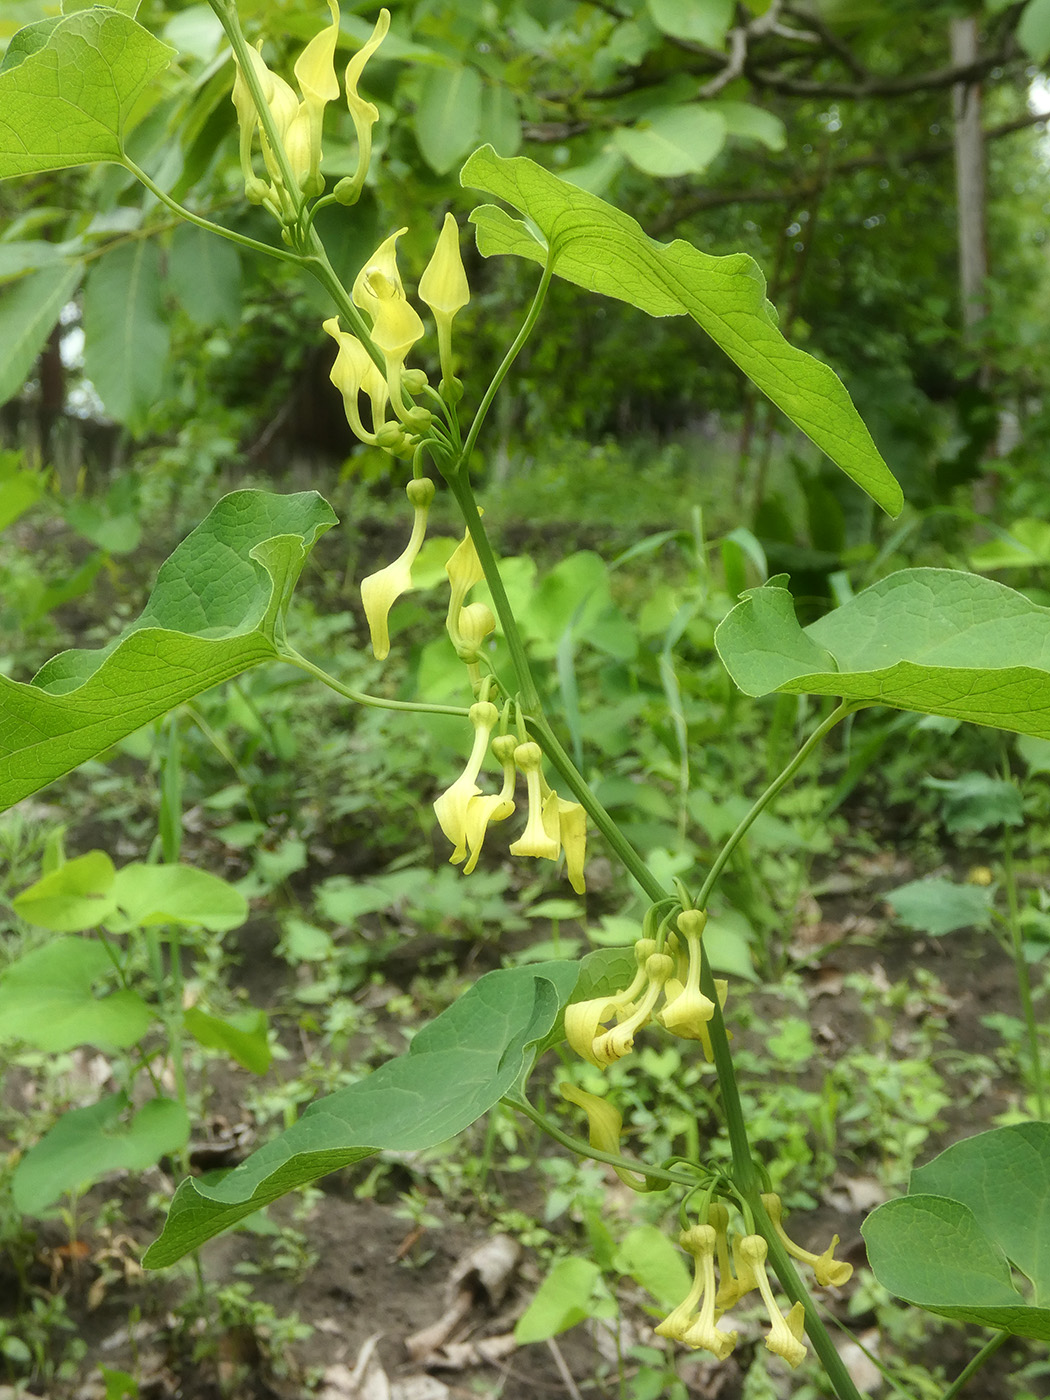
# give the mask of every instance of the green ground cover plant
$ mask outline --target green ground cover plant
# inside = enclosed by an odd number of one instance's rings
[[[638,630],[628,626],[614,596],[614,569],[591,551],[574,551],[537,581],[527,556],[497,560],[471,480],[471,458],[514,360],[540,328],[551,279],[625,302],[653,317],[686,317],[888,516],[901,512],[903,495],[836,374],[783,337],[759,267],[743,252],[715,258],[684,242],[658,243],[621,210],[531,161],[482,146],[461,166],[461,185],[488,198],[470,216],[480,254],[534,264],[538,282],[519,329],[475,405],[465,399],[454,321],[471,299],[456,219],[446,214],[416,294],[435,322],[439,383],[408,361],[427,330],[402,281],[395,230],[344,278],[319,229],[326,210],[352,222],[369,174],[377,110],[357,89],[390,24],[386,10],[338,80],[339,13],[308,39],[293,68],[298,92],[247,43],[234,4],[212,0],[231,52],[244,196],[273,220],[279,243],[247,235],[201,216],[132,158],[125,138],[137,105],[172,57],[169,47],[135,20],[133,4],[77,10],[22,30],[0,68],[0,177],[13,178],[106,161],[143,183],[162,209],[204,234],[314,277],[329,301],[322,327],[338,349],[331,373],[354,434],[408,480],[405,549],[360,584],[374,661],[383,662],[398,642],[398,602],[429,568],[448,577],[445,635],[426,645],[411,699],[367,692],[314,660],[294,631],[293,590],[336,513],[316,491],[237,490],[217,502],[161,567],[143,612],[103,648],[62,651],[25,682],[0,674],[0,807],[8,808],[183,706],[207,738],[206,692],[279,663],[404,726],[438,722],[465,762],[432,806],[455,865],[483,890],[485,857],[515,817],[512,856],[560,863],[576,897],[586,894],[588,834],[595,831],[636,888],[630,933],[583,958],[553,955],[488,971],[413,1038],[408,1051],[321,1100],[221,1180],[184,1179],[145,1265],[164,1268],[290,1191],[384,1150],[413,1152],[443,1144],[499,1105],[583,1158],[611,1166],[625,1188],[676,1204],[681,1227],[674,1242],[650,1223],[604,1245],[599,1259],[557,1261],[518,1327],[521,1341],[548,1338],[605,1308],[603,1270],[641,1282],[665,1311],[657,1335],[725,1361],[740,1340],[731,1311],[754,1292],[768,1315],[765,1348],[796,1368],[813,1348],[833,1395],[859,1400],[859,1391],[829,1333],[819,1291],[844,1285],[853,1267],[792,1240],[779,1190],[797,1142],[775,1139],[730,1042],[734,981],[755,975],[739,938],[715,916],[718,881],[731,875],[767,918],[762,971],[779,966],[773,880],[743,861],[743,840],[783,852],[773,813],[786,788],[836,726],[875,705],[1050,739],[1050,610],[996,581],[955,567],[892,571],[803,626],[783,574],[767,578],[761,546],[742,524],[719,542],[732,608],[714,608],[702,520],[675,535],[695,556]],[[159,1019],[178,1081],[187,1035],[251,1068],[265,1067],[265,1021],[184,1007],[181,946],[186,926],[219,934],[244,919],[244,895],[181,862],[180,720],[162,727],[156,859],[117,868],[103,851],[65,860],[60,841],[49,847],[43,876],[13,902],[25,921],[56,935],[13,960],[0,978],[0,1035],[55,1054],[87,1041],[126,1052],[127,1087],[64,1118],[21,1158],[13,1183],[16,1204],[32,1213],[117,1165],[138,1169],[187,1147],[186,1084],[169,1099],[140,1045]],[[1004,849],[1008,936],[1022,992],[1038,1115],[961,1140],[912,1174],[908,1192],[871,1212],[862,1232],[878,1283],[917,1309],[994,1333],[941,1395],[947,1400],[1011,1337],[1050,1341],[1045,1225],[1050,1183],[1038,1040],[1008,845]],[[731,683],[745,696],[816,697],[808,734],[783,762],[769,744],[769,784],[753,804],[693,791],[686,734],[691,682],[678,648],[707,634]],[[689,814],[713,835],[701,869],[639,855],[637,799],[588,781],[581,768],[584,726],[613,761],[624,753],[617,720],[580,712],[579,674],[598,654],[625,668],[624,701],[663,706],[661,743],[677,804],[647,813],[681,831]],[[668,1140],[658,1046],[714,1068],[707,1098],[723,1128],[718,1147],[687,1131]],[[536,1059],[551,1048],[579,1058],[597,1092],[568,1075],[559,1092],[582,1113],[571,1134],[529,1086]],[[322,168],[324,108],[343,94],[356,132],[356,164],[327,192]],[[635,1056],[634,1100],[655,1106],[650,1131],[623,1152],[615,1066]],[[316,901],[342,919],[380,910],[391,891],[325,881]],[[424,553],[431,505],[442,487],[465,531],[439,561]],[[123,247],[120,280],[148,288],[155,247],[146,238]],[[55,312],[80,276],[77,252],[52,259],[47,306]],[[806,1058],[805,1023],[781,1020],[773,1043],[783,1065]],[[300,869],[292,845],[253,872],[262,890]],[[945,1095],[929,1077],[896,1090],[933,1116]],[[410,866],[398,872],[405,896],[440,914],[440,881],[424,894]],[[139,948],[153,983],[153,1005],[132,985]],[[301,919],[284,933],[307,948],[320,931]],[[140,1070],[156,1092],[134,1111],[130,1094]],[[141,365],[109,366],[130,395]],[[819,1116],[820,1100],[800,1087],[798,1111]],[[840,1073],[875,1077],[860,1053]],[[121,314],[112,288],[95,318]],[[290,728],[269,736],[276,750],[295,741]],[[25,506],[34,488],[15,475]]]

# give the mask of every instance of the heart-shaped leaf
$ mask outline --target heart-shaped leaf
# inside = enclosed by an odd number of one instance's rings
[[[330,507],[315,491],[285,496],[250,489],[225,496],[162,566],[145,610],[124,634],[104,649],[65,651],[47,663],[29,684],[0,676],[0,812],[159,715],[215,685],[278,655],[287,605],[310,548],[337,519]]]
[[[774,582],[753,591],[725,617],[715,633],[716,648],[736,684],[750,696],[776,691],[837,696],[864,705],[878,704],[944,716],[1050,738],[1050,611],[998,582],[962,571],[924,568],[903,570],[887,577],[804,629],[797,623],[791,593]]]
[[[268,1038],[268,1017],[259,1009],[233,1015],[225,1019],[212,1016],[196,1007],[191,1007],[185,1011],[184,1024],[187,1030],[200,1045],[224,1051],[236,1062],[253,1073],[264,1074],[271,1064],[272,1054]]]
[[[997,1129],[960,1141],[911,1175],[909,1194],[878,1207],[862,1226],[871,1266],[880,1282],[896,1295],[939,1315],[1040,1340],[1050,1340],[1050,1123],[1032,1122]],[[1034,1291],[1030,1299],[1017,1287],[1010,1265],[1028,1278]]]
[[[502,159],[488,145],[475,152],[462,168],[461,183],[501,198],[527,217],[540,232],[493,206],[483,206],[471,213],[482,255],[513,254],[544,264],[553,252],[555,274],[572,283],[634,305],[654,316],[690,315],[781,410],[891,515],[902,509],[902,494],[836,374],[827,366],[789,344],[780,333],[765,294],[765,280],[755,261],[745,254],[713,257],[680,240],[665,245],[648,237],[635,220],[594,195],[555,176],[527,158]]]
[[[31,27],[14,38],[0,75],[0,178],[52,170],[98,161],[121,161],[129,118],[144,90],[169,63],[175,52],[128,16],[108,7],[97,6]]]
[[[143,1258],[148,1267],[164,1267],[276,1197],[383,1149],[418,1150],[449,1139],[478,1119],[517,1083],[576,984],[579,968],[575,962],[560,961],[489,973],[415,1037],[407,1053],[387,1063],[361,1081],[311,1104],[293,1127],[260,1149],[215,1186],[188,1179],[177,1190],[162,1234]]]
[[[112,894],[116,871],[109,856],[103,851],[93,851],[58,866],[14,898],[12,904],[19,916],[29,923],[57,932],[70,933],[97,927],[115,910],[117,904]]]
[[[141,1171],[156,1164],[163,1156],[179,1151],[189,1139],[189,1121],[183,1108],[175,1101],[159,1098],[150,1101],[126,1124],[121,1121],[130,1104],[126,1095],[118,1092],[89,1107],[66,1112],[53,1127],[20,1161],[12,1180],[13,1203],[25,1214],[38,1214],[67,1192],[82,1189],[109,1173],[120,1169]]]
[[[0,1041],[15,1040],[55,1054],[86,1043],[109,1049],[123,1048],[140,1040],[153,1022],[153,1013],[141,997],[129,990],[119,990],[97,999],[92,990],[114,967],[103,945],[89,938],[59,937],[13,962],[0,976]]]
[[[248,903],[243,894],[218,876],[181,864],[155,865],[132,863],[120,869],[114,879],[112,895],[123,916],[119,921],[111,919],[108,926],[115,931],[126,932],[128,928],[170,924],[203,928],[213,932],[224,932],[240,926],[248,916]]]

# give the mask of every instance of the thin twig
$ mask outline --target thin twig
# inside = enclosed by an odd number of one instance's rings
[[[572,1400],[583,1400],[581,1394],[554,1338],[547,1338],[547,1345],[553,1357],[560,1376]]]

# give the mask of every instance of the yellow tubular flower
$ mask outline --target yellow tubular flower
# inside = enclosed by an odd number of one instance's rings
[[[460,628],[460,616],[466,596],[470,589],[484,578],[484,573],[469,531],[465,531],[463,539],[446,562],[445,569],[451,588],[446,624],[446,628],[458,654],[464,646]]]
[[[378,295],[372,284],[373,278],[379,273],[394,285],[397,295],[405,295],[396,260],[396,242],[407,230],[407,226],[396,231],[385,240],[358,273],[351,290],[351,299],[356,306],[367,313],[374,320],[378,305]]]
[[[517,745],[515,752],[515,762],[519,770],[525,774],[528,794],[528,815],[525,832],[509,848],[511,854],[556,860],[560,853],[560,843],[549,835],[543,820],[543,800],[541,792],[542,749],[532,741]]]
[[[362,602],[370,630],[373,652],[377,660],[386,659],[390,649],[388,626],[389,612],[397,598],[412,588],[411,567],[423,543],[429,508],[435,493],[434,482],[422,477],[409,483],[406,492],[414,510],[413,527],[409,542],[400,556],[384,568],[365,578],[361,585]]]
[[[586,812],[581,804],[556,797],[558,826],[558,837],[566,858],[566,873],[573,890],[580,895],[586,894],[584,867],[586,850],[587,824]]]
[[[702,1040],[707,1039],[707,1023],[714,1014],[714,1003],[700,991],[701,957],[701,937],[707,916],[694,910],[682,911],[678,921],[679,930],[685,938],[688,948],[688,970],[684,987],[676,981],[668,984],[667,1002],[658,1018],[670,1032],[684,1038]]]
[[[716,1306],[724,1310],[732,1307],[740,1295],[729,1252],[728,1231],[730,1216],[728,1208],[721,1201],[712,1201],[708,1208],[708,1222],[716,1231],[716,1250],[719,1284],[715,1300]]]
[[[445,217],[434,253],[419,283],[418,296],[432,311],[438,331],[439,357],[443,381],[450,384],[453,377],[453,368],[451,344],[452,322],[458,311],[469,303],[470,294],[460,252],[458,224],[450,211]]]
[[[765,1340],[766,1348],[784,1358],[793,1369],[807,1356],[804,1342],[804,1306],[795,1302],[786,1316],[782,1315],[774,1297],[766,1272],[765,1263],[768,1251],[766,1240],[762,1236],[752,1235],[744,1238],[740,1244],[740,1257],[754,1272],[756,1284],[770,1317],[771,1329]]]
[[[620,1155],[621,1149],[622,1115],[609,1100],[592,1094],[568,1082],[558,1084],[559,1091],[565,1099],[584,1109],[588,1118],[590,1146],[606,1153]],[[614,1166],[614,1170],[621,1181],[633,1190],[643,1191],[647,1189],[645,1179],[638,1181],[638,1174]]]
[[[466,661],[477,661],[484,640],[495,630],[496,620],[490,607],[481,601],[464,606],[459,612],[458,625],[462,647],[461,658]]]
[[[407,300],[396,261],[396,241],[407,230],[403,228],[388,237],[359,273],[352,287],[351,296],[354,304],[367,313],[372,321],[372,338],[384,356],[389,394],[397,415],[402,418],[407,411],[402,401],[401,382],[405,358],[412,347],[424,334],[424,326],[418,314]]]
[[[358,142],[358,163],[354,176],[349,180],[341,181],[336,191],[341,201],[348,204],[353,203],[360,194],[370,166],[372,143],[372,129],[380,114],[375,105],[359,96],[357,89],[365,64],[386,37],[390,23],[390,12],[384,8],[380,13],[370,38],[347,65],[345,76],[346,95]]]
[[[262,83],[268,106],[276,127],[278,136],[283,146],[288,132],[298,113],[299,103],[294,91],[284,79],[268,70],[261,57],[257,55],[252,60],[257,72],[261,69],[268,73],[269,83]],[[266,167],[275,184],[283,187],[283,179],[277,159],[263,129],[260,127],[260,141]],[[248,50],[254,55],[256,50]]]
[[[454,847],[450,862],[460,864],[467,856],[467,816],[470,800],[481,793],[476,781],[481,769],[488,746],[491,733],[499,718],[497,708],[489,702],[479,702],[470,707],[469,717],[475,733],[472,751],[462,774],[433,804],[439,825]]]
[[[371,322],[372,338],[384,356],[388,392],[396,413],[404,421],[421,411],[403,403],[402,385],[405,358],[412,347],[424,334],[424,326],[418,314],[408,302],[396,260],[397,239],[408,230],[403,227],[388,237],[360,270],[351,288],[351,298],[354,304],[368,315]],[[417,383],[417,377],[412,377],[410,384]]]
[[[629,1053],[633,1048],[635,1034],[648,1022],[651,1012],[674,968],[674,961],[668,954],[653,954],[646,959],[644,970],[647,983],[645,990],[632,1013],[626,1019],[595,1039],[592,1048],[595,1061],[603,1068]]]
[[[306,45],[293,69],[303,98],[293,124],[298,133],[296,144],[302,148],[294,154],[292,149],[293,133],[291,128],[285,139],[286,151],[304,195],[314,197],[323,193],[324,181],[320,173],[323,116],[325,105],[339,96],[339,86],[334,67],[334,55],[339,34],[340,18],[336,0],[327,0],[333,24],[320,32]]]
[[[503,782],[500,795],[504,800],[513,799],[517,769],[513,758],[517,745],[517,738],[512,734],[502,734],[492,740],[491,749],[493,755],[501,765],[503,774]]]
[[[463,868],[463,874],[471,874],[475,868],[482,848],[488,825],[495,822],[503,821],[513,813],[515,806],[513,800],[505,798],[500,794],[493,795],[481,795],[473,797],[468,804],[465,829],[469,858]]]
[[[341,392],[348,422],[356,436],[367,445],[376,445],[376,434],[383,429],[387,394],[387,386],[364,346],[357,338],[339,328],[338,318],[333,317],[323,322],[323,329],[336,340],[339,352],[330,374],[331,381]],[[371,400],[373,427],[372,433],[365,429],[360,416],[359,395],[363,391]]]
[[[239,64],[235,64],[236,70],[232,96],[237,116],[239,131],[239,156],[241,169],[246,185],[256,180],[251,158],[253,140],[258,121],[258,113],[243,72]],[[260,79],[265,96],[271,75],[260,57],[258,65],[252,60]]]
[[[852,1277],[853,1267],[847,1262],[834,1260],[834,1251],[840,1240],[836,1234],[827,1249],[819,1256],[802,1248],[788,1237],[782,1224],[782,1203],[778,1194],[766,1193],[760,1197],[781,1242],[791,1257],[812,1266],[817,1283],[821,1286],[842,1286]]]
[[[638,939],[634,946],[636,969],[634,976],[628,987],[610,996],[591,999],[568,1005],[564,1014],[566,1038],[570,1046],[584,1059],[599,1068],[605,1067],[594,1056],[593,1045],[601,1025],[622,1009],[633,1008],[633,1000],[641,991],[646,982],[645,968],[648,958],[656,951],[655,939]]]
[[[732,1351],[738,1339],[738,1332],[723,1332],[716,1326],[715,1275],[716,1231],[709,1225],[698,1225],[680,1233],[679,1244],[694,1257],[694,1279],[689,1294],[655,1330],[658,1334],[680,1342],[692,1348],[709,1350],[720,1360],[724,1360]]]

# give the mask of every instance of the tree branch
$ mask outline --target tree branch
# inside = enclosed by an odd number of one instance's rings
[[[755,86],[795,96],[858,99],[882,96],[899,96],[947,88],[955,85],[979,82],[995,69],[1004,67],[1017,58],[1016,48],[1012,45],[1007,49],[988,55],[971,64],[952,66],[917,74],[888,77],[870,76],[852,83],[791,78],[781,73],[762,68],[747,66],[747,76]]]
[[[900,154],[872,154],[851,159],[830,167],[826,176],[818,173],[794,186],[776,189],[749,188],[734,190],[713,190],[696,195],[676,206],[663,217],[650,225],[650,231],[654,237],[659,237],[693,215],[710,209],[745,203],[779,203],[797,205],[812,199],[820,187],[837,177],[865,169],[890,166],[903,167],[935,160],[950,154],[953,148],[950,140],[928,145]],[[984,141],[992,141],[1050,120],[1050,113],[1032,114],[984,130]]]

